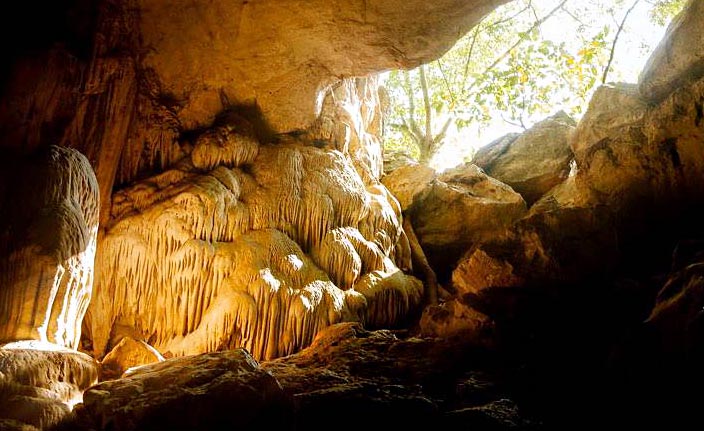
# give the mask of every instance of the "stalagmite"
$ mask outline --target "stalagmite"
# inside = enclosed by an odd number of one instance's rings
[[[91,298],[94,260],[98,226],[99,198],[97,181],[88,160],[76,150],[52,146],[17,168],[17,185],[6,190],[2,204],[3,230],[0,234],[0,341],[30,339],[46,341],[76,349],[80,338],[81,323]]]

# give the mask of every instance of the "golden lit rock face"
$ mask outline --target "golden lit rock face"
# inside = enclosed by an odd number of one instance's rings
[[[663,223],[652,230],[671,228],[679,215],[686,216],[688,210],[701,204],[704,193],[704,155],[701,144],[704,140],[704,123],[700,114],[704,95],[704,78],[700,78],[692,84],[676,90],[656,105],[647,104],[634,85],[624,84],[603,86],[596,91],[588,110],[575,131],[572,144],[577,164],[576,173],[536,202],[528,214],[504,234],[468,250],[453,273],[453,284],[463,291],[476,292],[492,287],[552,281],[573,281],[589,275],[607,273],[618,263],[624,238],[653,235],[644,228],[650,223]]]
[[[125,335],[121,340],[103,359],[100,363],[100,380],[113,379],[119,378],[124,372],[133,367],[164,361],[163,356],[152,347],[142,341],[136,340]]]
[[[398,203],[376,179],[380,169],[378,150],[367,131],[376,118],[372,114],[353,116],[347,111],[346,134],[320,126],[308,135],[280,137],[277,143],[259,145],[243,126],[222,126],[204,131],[197,139],[190,156],[177,167],[114,194],[111,223],[101,243],[97,266],[100,275],[91,309],[92,336],[97,356],[104,352],[114,326],[132,326],[153,346],[165,354],[182,355],[245,346],[257,358],[271,358],[291,353],[310,344],[318,330],[344,320],[360,320],[371,326],[394,325],[422,301],[422,285],[417,279],[403,274],[399,268],[410,268],[409,244],[402,230]],[[364,82],[337,94],[350,96],[354,87],[368,91]],[[331,140],[318,139],[328,133]],[[360,166],[364,180],[354,166]]]
[[[76,150],[51,146],[26,162],[22,167],[14,167],[18,174],[6,188],[2,206],[3,229],[0,233],[0,341],[29,339],[47,341],[71,348],[77,348],[81,333],[81,322],[91,299],[94,260],[98,227],[99,197],[97,181],[88,160]]]
[[[575,173],[535,203],[528,214],[502,236],[491,239],[467,251],[453,274],[453,282],[462,292],[478,292],[491,287],[574,280],[609,272],[619,261],[622,247],[629,241],[645,244],[660,231],[677,231],[678,223],[684,223],[690,211],[700,208],[704,193],[704,117],[704,70],[701,66],[704,50],[701,22],[704,11],[702,1],[690,1],[670,27],[666,36],[650,58],[640,78],[640,84],[608,84],[597,89],[585,114],[573,132],[570,144],[575,156]],[[666,299],[657,305],[656,310],[672,306]]]
[[[704,28],[701,23],[704,18],[704,4],[700,1],[692,0],[687,2],[683,10],[670,24],[666,34],[639,76],[639,88],[642,95],[653,102],[658,102],[680,87],[689,84],[704,75],[704,52],[701,48],[704,44]]]
[[[217,114],[229,105],[258,105],[275,131],[287,131],[307,128],[319,110],[317,94],[344,76],[359,76],[384,69],[415,66],[439,56],[484,15],[506,0],[442,0],[431,2],[423,0],[323,0],[231,1],[219,0],[210,2],[141,0],[139,4],[141,33],[145,50],[143,67],[152,71],[162,95],[167,96],[178,106],[178,119],[186,129],[208,126]]]

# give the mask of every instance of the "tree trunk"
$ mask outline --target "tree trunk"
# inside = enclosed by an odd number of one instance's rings
[[[437,277],[433,269],[429,264],[422,248],[416,236],[411,222],[409,217],[404,217],[403,224],[403,228],[408,238],[411,250],[412,263],[417,270],[423,275],[425,283],[425,298],[428,305],[436,305],[438,302],[438,286]]]

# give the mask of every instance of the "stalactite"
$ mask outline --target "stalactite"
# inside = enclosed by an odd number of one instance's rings
[[[117,172],[116,184],[123,185],[138,177],[145,172],[152,171],[156,168],[166,169],[172,166],[185,155],[178,141],[180,125],[176,115],[171,111],[154,100],[159,97],[158,89],[145,88],[151,97],[139,93],[136,98],[136,120],[133,124],[120,156]]]
[[[251,163],[257,156],[259,148],[259,143],[255,140],[253,136],[237,133],[227,127],[219,127],[207,131],[197,138],[191,156],[194,166],[200,169],[208,170],[220,165],[231,167],[237,167],[242,165]]]

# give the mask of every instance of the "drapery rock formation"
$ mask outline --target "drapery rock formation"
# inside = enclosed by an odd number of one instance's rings
[[[71,348],[77,348],[81,334],[81,322],[91,299],[98,227],[99,197],[96,179],[88,160],[76,150],[51,146],[19,164],[4,167],[0,189],[1,214],[0,249],[0,342],[28,339],[54,343]]]
[[[251,134],[245,120],[231,116],[231,123],[207,130],[195,138],[191,153],[179,166],[114,194],[111,222],[103,240],[97,266],[101,274],[91,309],[92,337],[96,354],[101,355],[114,333],[112,329],[129,325],[163,354],[184,355],[245,346],[257,358],[271,358],[289,354],[309,344],[321,328],[345,320],[360,320],[371,327],[395,325],[422,302],[422,283],[398,269],[410,269],[410,255],[397,202],[377,180],[381,171],[380,154],[372,133],[376,121],[373,105],[365,106],[374,81],[354,80],[342,85],[318,123],[307,135],[281,135],[276,143],[260,145]]]
[[[233,2],[221,0],[206,3],[186,1],[164,2],[157,0],[103,0],[52,5],[54,20],[76,26],[46,25],[46,29],[57,31],[39,34],[28,31],[38,19],[31,8],[18,8],[15,22],[25,37],[6,37],[21,45],[7,48],[15,61],[1,71],[8,83],[0,108],[0,134],[7,137],[3,145],[25,151],[52,142],[77,148],[91,160],[100,184],[103,223],[109,215],[111,192],[115,183],[121,184],[165,168],[183,156],[177,141],[182,132],[209,127],[222,113],[235,108],[248,111],[257,119],[262,133],[306,130],[318,116],[324,95],[342,79],[397,67],[412,67],[440,56],[463,34],[503,0],[384,1],[283,1]]]

